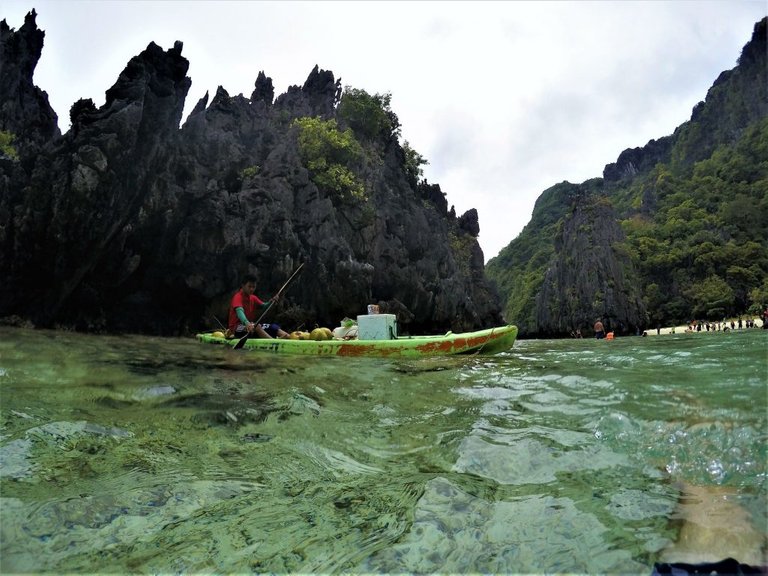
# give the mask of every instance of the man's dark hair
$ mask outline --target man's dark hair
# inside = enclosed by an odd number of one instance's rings
[[[248,274],[242,277],[241,286],[242,286],[248,283],[256,283],[256,277],[252,274]]]

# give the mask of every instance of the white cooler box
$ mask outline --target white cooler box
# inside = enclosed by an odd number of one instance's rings
[[[357,315],[358,331],[358,340],[391,340],[397,338],[397,330],[396,315],[392,314],[374,314],[370,315]]]

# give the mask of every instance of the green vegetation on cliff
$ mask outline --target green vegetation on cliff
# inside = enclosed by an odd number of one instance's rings
[[[13,144],[15,137],[11,132],[5,131],[0,130],[0,153],[9,157],[13,159],[17,159],[18,155],[17,151]]]
[[[553,239],[562,225],[562,219],[566,214],[571,202],[572,195],[577,193],[578,186],[564,182],[547,189],[537,200],[531,220],[519,236],[488,263],[487,270],[488,276],[495,280],[506,304],[504,313],[508,321],[516,323],[520,326],[534,326],[534,321],[535,308],[532,304],[543,282],[547,265],[554,254]]]
[[[638,211],[622,219],[631,255],[639,269],[649,315],[653,324],[686,321],[692,318],[715,319],[747,312],[755,314],[768,302],[760,289],[768,277],[768,232],[764,224],[768,221],[768,118],[749,127],[734,144],[717,148],[711,157],[675,174],[666,165],[660,164],[642,180],[643,189],[651,191],[658,206],[651,218]]]
[[[346,86],[338,105],[335,118],[324,120],[318,117],[303,117],[295,120],[293,124],[299,128],[298,144],[301,157],[310,173],[311,180],[322,190],[343,201],[365,201],[368,197],[360,177],[356,174],[364,163],[381,164],[381,148],[399,139],[401,126],[398,118],[391,108],[391,94],[370,94],[364,90]],[[404,157],[402,161],[408,182],[415,190],[423,175],[422,166],[429,163],[424,157],[412,148],[406,140],[402,147]]]
[[[630,324],[618,312],[631,299],[628,294],[617,294],[626,301],[612,303],[596,296],[602,294],[596,286],[589,293],[584,286],[567,285],[580,275],[567,267],[577,261],[582,268],[605,266],[607,261],[570,254],[578,244],[563,236],[566,221],[601,198],[614,210],[611,218],[620,224],[625,238],[610,241],[615,259],[630,259],[627,280],[639,286],[645,315],[644,326],[678,324],[695,319],[720,320],[724,317],[757,313],[768,304],[768,121],[766,18],[756,24],[752,39],[743,50],[737,67],[720,75],[703,101],[695,107],[690,120],[676,129],[672,135],[650,141],[645,147],[627,150],[605,168],[604,177],[579,184],[561,183],[543,192],[536,204],[530,224],[485,268],[501,294],[506,319],[519,325],[522,335],[565,334],[557,315],[543,308],[561,301],[560,315],[569,310],[595,310],[602,303],[605,315],[626,327]],[[599,219],[581,224],[599,229],[609,224],[604,213]],[[586,312],[577,322],[589,329],[595,319]],[[608,241],[599,234],[592,237],[593,247]],[[546,287],[551,297],[540,297]],[[594,271],[586,270],[588,277],[595,277]],[[567,234],[579,233],[571,227]]]
[[[346,86],[337,109],[337,114],[340,120],[350,126],[359,137],[371,140],[378,139],[386,141],[394,137],[398,137],[400,133],[400,123],[398,118],[391,108],[391,93],[371,95],[364,90]]]
[[[532,219],[520,235],[489,263],[487,269],[506,301],[505,317],[538,333],[536,298],[541,289],[546,271],[553,264],[556,253],[556,240],[565,220],[584,199],[603,194],[617,210],[626,239],[621,245],[636,269],[650,326],[684,323],[694,318],[716,320],[745,313],[756,314],[768,303],[768,172],[768,117],[747,128],[735,143],[718,147],[710,158],[674,170],[667,164],[658,164],[648,173],[626,183],[608,183],[598,179],[579,185],[561,183],[544,192],[536,205]]]
[[[361,160],[363,152],[351,129],[339,130],[335,119],[325,121],[316,117],[303,117],[295,120],[293,124],[299,128],[298,142],[300,155],[310,173],[311,180],[322,190],[341,200],[365,200],[366,196],[364,187],[352,170],[352,166]]]

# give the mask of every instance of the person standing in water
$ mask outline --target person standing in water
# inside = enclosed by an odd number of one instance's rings
[[[594,325],[594,331],[596,340],[597,339],[603,339],[605,336],[605,331],[604,326],[601,320],[599,318]]]

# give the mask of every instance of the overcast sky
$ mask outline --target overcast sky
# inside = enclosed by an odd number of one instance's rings
[[[181,39],[192,83],[185,107],[185,117],[203,95],[221,85],[232,95],[250,96],[259,70],[272,78],[277,95],[292,85],[302,85],[315,65],[332,72],[344,85],[376,93],[392,93],[391,107],[402,123],[402,138],[430,162],[423,168],[429,183],[438,183],[459,215],[473,207],[479,211],[481,245],[487,261],[515,238],[529,221],[535,201],[546,188],[565,180],[577,183],[596,176],[624,150],[672,133],[690,114],[722,70],[732,69],[756,22],[768,13],[767,0],[742,0],[557,2],[403,1],[376,2],[216,1],[3,0],[0,17],[17,30],[29,9],[36,8],[38,26],[45,31],[45,46],[33,80],[48,94],[63,132],[69,128],[69,108],[79,98],[92,98],[98,107],[128,61],[153,41],[166,50]]]

